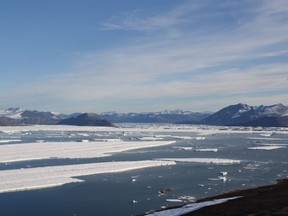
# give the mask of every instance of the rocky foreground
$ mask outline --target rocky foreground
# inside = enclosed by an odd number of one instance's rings
[[[186,216],[212,216],[216,215],[227,216],[267,216],[281,216],[288,215],[288,179],[277,180],[277,184],[259,187],[251,189],[243,190],[239,190],[215,196],[198,200],[197,203],[222,199],[234,197],[240,197],[223,203],[204,207],[198,210],[184,214]],[[178,214],[169,214],[167,211],[167,215],[180,215]],[[164,213],[165,211],[161,212]]]

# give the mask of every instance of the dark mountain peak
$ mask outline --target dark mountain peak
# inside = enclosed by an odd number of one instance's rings
[[[8,124],[0,120],[0,126],[8,126]]]
[[[229,109],[238,110],[242,109],[244,112],[245,110],[248,111],[250,110],[253,109],[253,107],[249,105],[242,103],[238,103],[238,104],[227,106],[229,107],[222,108],[225,109]]]
[[[239,104],[231,105],[224,108],[204,119],[201,123],[205,124],[218,125],[231,125],[238,126],[244,125],[248,126],[250,125],[252,126],[257,125],[261,126],[261,125],[265,126],[269,125],[273,126],[284,125],[286,124],[275,124],[281,120],[286,121],[286,118],[279,118],[281,117],[288,116],[288,107],[280,103],[278,104],[267,106],[262,105],[260,106],[250,106],[246,104],[240,103]],[[274,118],[266,118],[268,117],[276,117]]]
[[[202,123],[206,124],[219,125],[226,125],[230,123],[231,121],[234,123],[236,123],[243,120],[240,120],[239,118],[240,116],[244,116],[247,121],[250,120],[250,115],[254,112],[254,108],[253,107],[246,104],[241,103],[237,104],[228,106],[209,116],[202,121]]]
[[[281,116],[288,115],[288,107],[282,104],[283,103],[279,103],[277,104],[266,106],[260,105],[262,106],[257,107],[257,111],[262,115],[260,116]]]
[[[114,125],[110,122],[104,119],[101,119],[97,114],[91,113],[83,113],[83,114],[63,120],[58,123],[60,125],[68,125],[85,126],[112,126]]]
[[[8,108],[7,111],[13,112],[19,111],[23,110],[21,108],[17,107],[14,108],[12,107]]]
[[[93,113],[83,113],[82,115],[83,117],[96,118],[100,118],[97,114]]]

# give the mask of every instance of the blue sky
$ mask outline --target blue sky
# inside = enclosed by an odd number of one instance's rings
[[[2,0],[0,4],[0,108],[18,107],[67,113],[79,111],[100,112],[110,111],[131,112],[154,111],[180,109],[195,111],[216,111],[224,106],[241,102],[253,105],[281,103],[288,105],[288,0],[177,0],[145,0],[141,1],[129,0],[51,0],[47,1],[31,0]]]

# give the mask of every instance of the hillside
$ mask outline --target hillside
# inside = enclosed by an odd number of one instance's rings
[[[112,126],[114,125],[110,122],[106,120],[99,117],[98,115],[90,113],[85,113],[78,116],[62,120],[57,124],[62,125],[68,125],[85,126]]]
[[[232,105],[228,106],[211,115],[204,119],[199,122],[201,124],[213,125],[238,126],[248,126],[279,127],[287,127],[288,107],[282,104],[277,104],[269,106],[250,106],[246,104],[238,103],[240,104]]]

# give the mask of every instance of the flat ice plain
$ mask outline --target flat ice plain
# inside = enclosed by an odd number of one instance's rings
[[[119,141],[112,142],[58,142],[36,143],[26,143],[14,145],[0,145],[0,162],[4,163],[11,162],[21,161],[36,160],[54,158],[94,158],[111,156],[112,152],[113,153],[121,152],[135,149],[157,147],[165,145],[170,145],[176,142],[172,141],[133,141],[129,142]]]
[[[74,177],[77,176],[81,176],[104,173],[110,173],[121,172],[130,170],[161,166],[173,165],[177,164],[175,162],[163,161],[135,161],[131,162],[111,162],[99,163],[85,164],[75,165],[55,166],[45,167],[31,168],[10,170],[0,171],[0,192],[8,192],[44,188],[63,185],[69,183],[78,182],[82,182],[84,181]]]

